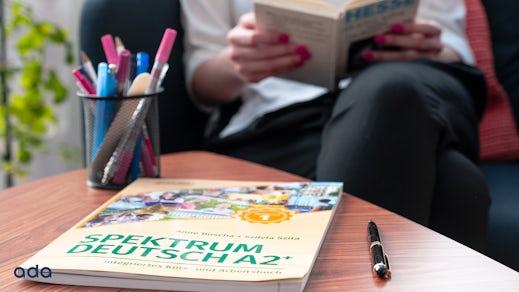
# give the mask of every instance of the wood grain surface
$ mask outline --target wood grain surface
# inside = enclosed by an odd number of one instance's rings
[[[336,215],[304,291],[519,291],[519,273],[481,254],[437,233],[386,210],[345,193]],[[122,289],[83,287],[44,284],[18,279],[13,274],[15,268],[114,195],[116,191],[98,190],[86,186],[86,169],[80,169],[14,187],[0,192],[0,291],[131,291]],[[181,178],[281,181],[302,180],[298,176],[255,164],[206,152],[185,152],[161,156],[162,177]],[[372,271],[367,238],[367,224],[371,218],[377,223],[385,249],[389,256],[393,276],[387,280],[379,279]]]

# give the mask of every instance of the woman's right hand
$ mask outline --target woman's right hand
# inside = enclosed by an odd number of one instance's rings
[[[227,34],[228,43],[227,52],[235,71],[247,82],[258,82],[265,78],[288,72],[304,64],[303,63],[312,57],[304,45],[297,45],[290,41],[288,35],[281,33],[269,31],[257,30],[255,15],[253,13],[243,14],[236,26]]]

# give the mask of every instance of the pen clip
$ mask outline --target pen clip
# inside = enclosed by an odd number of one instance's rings
[[[390,278],[391,276],[391,269],[389,261],[389,259],[386,253],[384,253],[384,258],[387,266],[387,270],[385,274],[385,278]]]

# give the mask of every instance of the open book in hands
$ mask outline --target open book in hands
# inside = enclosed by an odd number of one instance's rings
[[[399,23],[411,20],[415,17],[420,0],[334,0],[330,1],[320,0],[255,0],[255,12],[259,29],[274,30],[288,34],[293,42],[307,46],[312,56],[303,66],[281,77],[325,87],[331,90],[336,88],[340,80],[366,65],[361,56],[362,52],[374,45],[372,41],[373,36],[387,32],[393,24]]]

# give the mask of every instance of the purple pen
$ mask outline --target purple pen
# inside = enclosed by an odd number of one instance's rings
[[[126,95],[128,87],[129,76],[130,70],[131,54],[129,50],[123,49],[119,55],[118,64],[119,62],[117,73],[117,94],[122,96]]]

